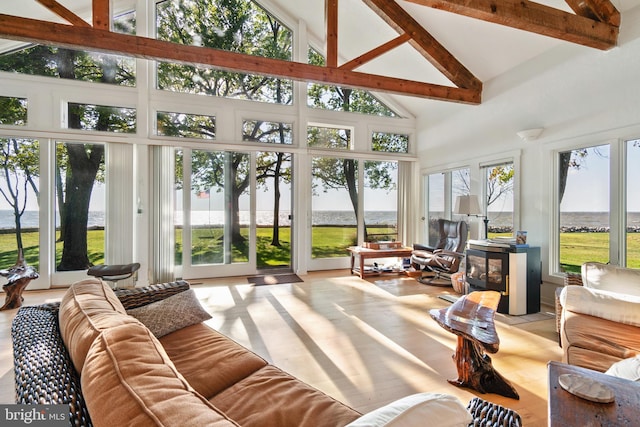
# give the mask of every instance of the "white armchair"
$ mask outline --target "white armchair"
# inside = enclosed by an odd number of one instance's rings
[[[563,362],[605,372],[613,363],[640,354],[640,270],[631,269],[599,263],[589,262],[582,265],[582,286],[565,286],[559,294],[559,303],[561,307],[560,330],[560,338],[563,349]]]

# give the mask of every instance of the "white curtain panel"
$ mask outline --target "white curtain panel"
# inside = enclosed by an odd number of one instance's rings
[[[150,283],[157,283],[171,282],[175,280],[174,268],[175,258],[174,204],[174,182],[175,172],[174,159],[175,155],[173,147],[159,146],[153,146],[152,153],[151,178],[152,182],[152,218],[150,274]]]

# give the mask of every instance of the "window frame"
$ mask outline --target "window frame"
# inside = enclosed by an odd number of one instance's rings
[[[516,164],[515,159],[510,158],[484,162],[479,164],[480,175],[482,182],[482,191],[479,197],[480,201],[480,207],[484,215],[486,215],[489,219],[489,225],[491,220],[489,216],[488,191],[488,187],[489,181],[487,175],[489,169],[498,166],[509,165],[513,168],[512,191],[512,219],[511,224],[514,235],[517,229],[516,226],[516,218],[520,217],[517,215],[516,192],[517,173],[516,172]]]
[[[553,167],[549,205],[550,210],[549,266],[548,270],[551,277],[561,278],[567,275],[560,268],[560,221],[559,216],[560,212],[559,195],[559,153],[568,151],[605,145],[609,145],[609,188],[610,192],[609,207],[609,262],[614,265],[626,267],[626,198],[628,182],[626,173],[627,169],[627,160],[626,145],[627,141],[639,139],[640,135],[624,137],[592,139],[578,143],[567,144],[551,149],[550,153]]]

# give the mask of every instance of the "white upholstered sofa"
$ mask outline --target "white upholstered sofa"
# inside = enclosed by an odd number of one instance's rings
[[[559,304],[561,308],[560,327],[560,339],[563,350],[563,362],[603,372],[617,362],[640,354],[640,270],[626,268],[595,262],[589,262],[582,265],[581,277],[583,286],[570,285],[563,288],[559,294]]]

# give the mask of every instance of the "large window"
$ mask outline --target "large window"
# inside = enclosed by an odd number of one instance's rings
[[[292,231],[291,193],[293,174],[292,164],[294,156],[290,153],[278,152],[258,152],[256,156],[256,225],[256,263],[258,269],[271,268],[291,268]]]
[[[453,212],[457,196],[469,194],[470,182],[470,168],[461,168],[449,171],[430,174],[427,179],[426,199],[426,223],[424,224],[423,235],[428,241],[428,245],[435,245],[439,237],[439,233],[437,229],[437,220],[440,218],[469,221],[467,217],[457,216],[453,214]]]
[[[0,71],[9,71],[18,73],[115,85],[132,87],[136,86],[136,75],[135,62],[134,58],[95,52],[81,51],[59,47],[39,45],[29,45],[23,49],[0,56]],[[130,12],[113,17],[114,31],[127,34],[135,34],[135,12]]]
[[[274,144],[282,144],[289,145],[293,144],[293,125],[290,123],[275,122],[255,120],[243,120],[243,141],[247,141]]]
[[[465,195],[470,193],[470,168],[460,168],[462,169],[457,169],[451,172],[451,182],[452,180],[451,189],[451,206],[454,206],[457,196]]]
[[[514,168],[512,162],[493,165],[489,165],[482,167],[484,177],[486,185],[486,211],[489,222],[489,236],[495,236],[496,234],[509,235],[513,235],[514,221],[514,197],[513,199]]]
[[[315,157],[312,161],[312,238],[311,258],[346,257],[346,247],[357,244],[357,207],[358,193],[357,189],[358,161],[353,159],[349,159],[329,157]]]
[[[370,161],[332,157],[314,157],[312,161],[312,258],[346,257],[346,247],[355,245],[363,241],[398,240],[397,222],[397,182],[398,162]],[[363,167],[363,175],[361,180],[359,171]],[[363,234],[358,234],[359,225]],[[364,220],[358,221],[362,214]]]
[[[16,138],[0,138],[0,145],[0,218],[0,264],[3,268],[7,268],[16,262],[19,251],[23,251],[23,256],[28,264],[38,269],[39,265],[39,212],[38,197],[40,189],[39,180],[39,142],[35,140]]]
[[[315,83],[309,83],[307,91],[307,103],[309,107],[328,110],[353,112],[381,116],[396,117],[396,114],[389,108],[368,92],[363,90]],[[316,49],[308,48],[308,63],[314,65],[321,66],[325,66],[325,59]]]
[[[446,209],[445,204],[445,198],[446,188],[445,181],[448,175],[445,173],[436,173],[428,175],[426,184],[427,186],[427,213],[425,217],[425,222],[423,229],[423,242],[431,245],[435,245],[438,239],[439,234],[435,225],[439,218],[444,218]]]
[[[14,265],[20,247],[28,263],[39,269],[40,278],[32,283],[37,287],[69,284],[84,277],[88,266],[103,263],[141,262],[138,282],[257,273],[266,268],[310,270],[343,267],[348,259],[345,247],[369,240],[395,240],[410,232],[410,218],[400,223],[398,207],[400,184],[410,186],[410,173],[399,174],[399,159],[409,159],[415,120],[402,118],[366,90],[309,84],[306,105],[294,107],[292,80],[232,72],[211,67],[170,63],[48,46],[23,45],[10,52],[0,52],[0,154],[2,162],[0,209],[0,269]],[[294,42],[306,43],[315,37],[294,34],[290,28],[299,28],[286,15],[272,14],[252,0],[216,1],[163,0],[154,2],[152,23],[139,13],[116,8],[111,31],[289,61],[305,61],[292,49]],[[322,54],[311,52],[311,63],[323,63]],[[145,70],[145,78],[138,80],[136,67]]]
[[[104,263],[105,237],[105,169],[104,157],[105,148],[104,144],[57,142],[55,175],[56,189],[56,271],[73,271],[86,269],[90,266]]]
[[[400,153],[409,153],[409,135],[403,134],[380,132],[373,132],[372,137],[372,151]]]
[[[185,1],[166,0],[157,3],[157,35],[158,39],[176,43],[194,45],[259,56],[288,60],[292,59],[292,32],[255,3],[248,0],[221,2],[213,0]],[[158,89],[170,91],[283,104],[292,104],[292,81],[261,76],[237,73],[213,69],[164,62],[158,64],[157,73]]]
[[[249,161],[249,157],[247,153],[193,150],[191,157],[190,227],[191,241],[191,265],[212,264],[228,264],[248,261],[249,244],[248,237],[249,213],[248,209]]]
[[[216,133],[216,122],[214,116],[189,114],[170,112],[157,112],[157,124],[156,133],[161,136],[167,136],[184,138],[215,139]]]
[[[397,219],[398,215],[397,208],[397,184],[398,162],[365,161],[364,180],[364,236],[363,241],[398,241]]]
[[[560,270],[566,272],[579,272],[582,264],[588,261],[610,262],[610,145],[601,145],[560,152],[558,160],[558,175],[559,237],[559,258]]]
[[[307,127],[307,142],[309,147],[337,149],[344,150],[349,150],[353,149],[352,138],[352,129],[323,126],[314,126],[316,125]]]
[[[74,103],[69,102],[68,105],[67,125],[69,128],[95,131],[100,131],[120,133],[136,133],[136,110],[132,108],[117,107],[113,106],[93,105]]]
[[[24,126],[27,122],[27,101],[25,98],[9,97],[0,96],[0,111],[3,111],[0,115],[0,124],[9,125],[17,125]]]

